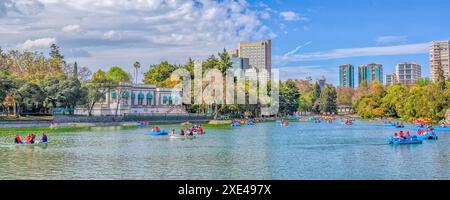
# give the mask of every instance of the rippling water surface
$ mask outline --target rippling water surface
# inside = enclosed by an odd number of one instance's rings
[[[386,144],[386,137],[398,130],[392,127],[385,127],[378,123],[357,122],[352,126],[333,124],[292,123],[287,127],[279,127],[272,123],[266,123],[236,128],[206,129],[207,134],[192,140],[171,140],[164,136],[160,137],[150,136],[147,128],[135,129],[124,129],[117,127],[93,128],[88,132],[57,133],[49,135],[50,143],[44,146],[26,146],[0,145],[0,179],[259,179],[410,179],[450,179],[450,133],[440,133],[438,141],[425,141],[420,145],[392,146]],[[0,135],[0,142],[9,142],[14,135]],[[167,129],[180,128],[179,126],[163,126]],[[404,130],[412,130],[412,126],[407,126]]]

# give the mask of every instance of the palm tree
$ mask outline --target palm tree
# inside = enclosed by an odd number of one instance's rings
[[[141,66],[140,62],[136,61],[133,66],[134,66],[135,70],[135,84],[139,83],[138,82],[139,69]]]

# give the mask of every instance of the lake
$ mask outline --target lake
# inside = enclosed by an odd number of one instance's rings
[[[205,128],[207,133],[192,140],[172,140],[165,136],[149,136],[149,128],[96,127],[87,132],[49,133],[49,144],[41,146],[0,145],[0,179],[196,179],[255,179],[259,180],[286,179],[327,179],[450,179],[450,133],[440,133],[438,141],[426,141],[422,144],[416,145],[395,146],[386,144],[387,137],[400,130],[393,127],[385,127],[379,122],[356,121],[353,126],[335,124],[292,123],[287,127],[278,126],[274,123],[261,123],[254,126],[246,126],[234,128]],[[11,142],[14,136],[2,134],[0,138],[1,143]],[[182,127],[177,125],[161,126],[167,130]],[[413,125],[406,125],[405,131],[413,131]]]

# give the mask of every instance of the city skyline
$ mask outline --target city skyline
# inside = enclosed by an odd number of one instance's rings
[[[50,43],[58,43],[69,62],[78,61],[79,66],[87,66],[93,71],[118,65],[133,73],[133,63],[138,60],[142,66],[141,71],[147,71],[150,65],[167,59],[170,63],[184,64],[188,58],[201,59],[224,49],[233,50],[239,42],[250,42],[268,39],[272,40],[272,69],[281,69],[281,79],[326,76],[328,82],[339,86],[337,66],[346,63],[350,63],[355,66],[373,62],[382,64],[386,72],[392,72],[397,64],[403,62],[415,62],[423,66],[422,75],[430,78],[429,47],[432,40],[450,40],[450,31],[441,24],[450,24],[450,14],[446,10],[450,5],[447,1],[430,0],[411,0],[406,10],[404,1],[375,0],[358,2],[346,0],[321,2],[309,0],[298,2],[293,0],[264,2],[255,0],[241,1],[172,1],[164,3],[160,1],[125,1],[120,0],[112,2],[88,0],[84,1],[40,0],[8,0],[0,2],[0,46],[7,50],[15,49],[47,52]]]

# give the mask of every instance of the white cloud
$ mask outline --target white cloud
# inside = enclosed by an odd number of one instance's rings
[[[285,62],[308,61],[312,61],[327,60],[345,58],[355,57],[372,56],[381,56],[400,55],[423,54],[428,53],[429,49],[429,43],[419,43],[417,44],[413,44],[392,46],[374,47],[358,48],[338,49],[327,51],[316,52],[300,54],[280,56],[275,56],[275,62]]]
[[[376,43],[379,45],[389,45],[393,44],[406,43],[408,41],[408,37],[406,36],[379,36],[375,38]]]
[[[34,9],[37,15],[28,15],[34,12],[14,12],[5,6],[4,0],[0,0],[0,29],[5,31],[0,32],[0,41],[3,47],[23,46],[23,42],[31,38],[55,38],[63,51],[73,49],[82,49],[89,52],[90,56],[83,57],[79,63],[86,66],[97,66],[101,67],[127,63],[132,63],[137,60],[149,64],[158,62],[163,58],[173,62],[185,62],[189,57],[202,58],[226,48],[236,48],[239,41],[252,41],[275,38],[276,36],[269,27],[264,25],[262,20],[268,17],[263,12],[273,13],[265,10],[269,9],[252,5],[245,0],[91,0],[79,0],[75,1],[61,0],[22,0],[20,1],[39,2],[42,9]],[[80,32],[84,34],[67,34]],[[106,54],[109,59],[104,60]],[[6,0],[9,2],[18,0]],[[126,52],[136,52],[131,54]]]
[[[293,55],[299,51],[300,49],[309,45],[313,42],[311,41],[306,42],[305,44],[297,46],[297,47],[284,55],[284,57],[287,57]]]
[[[19,47],[22,49],[28,50],[33,49],[47,48],[49,47],[53,44],[56,43],[56,39],[54,38],[42,38],[40,39],[32,40],[28,40]]]
[[[103,34],[103,38],[109,40],[121,40],[122,38],[122,34],[113,30],[112,30],[110,31],[109,31]]]
[[[61,29],[63,32],[72,33],[80,33],[82,30],[80,26],[81,25],[75,24],[73,25],[68,25],[64,27]]]
[[[283,12],[280,12],[280,16],[286,21],[300,21],[298,20],[306,21],[309,19],[305,17],[304,17],[299,14],[292,11],[287,11]]]

